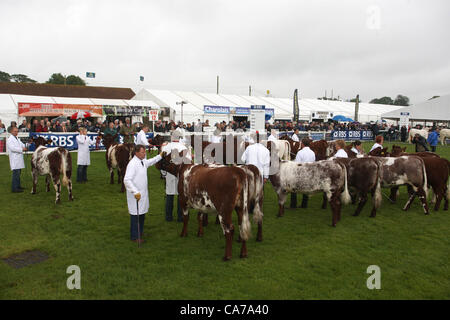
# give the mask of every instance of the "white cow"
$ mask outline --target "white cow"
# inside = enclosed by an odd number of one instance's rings
[[[286,140],[277,140],[275,141],[271,141],[273,145],[274,144],[275,144],[278,156],[280,160],[290,160],[290,151],[291,151],[289,142]],[[268,140],[262,140],[261,143],[262,144],[267,148]]]
[[[428,138],[428,128],[421,129],[411,128],[409,132],[408,139],[408,143],[411,143],[411,141],[415,134],[417,133],[422,136],[426,139]]]
[[[450,129],[441,129],[440,132],[440,138],[439,138],[442,145],[445,145],[446,144],[446,140],[447,138],[450,139]]]

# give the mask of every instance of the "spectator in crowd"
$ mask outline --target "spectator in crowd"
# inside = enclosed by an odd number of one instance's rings
[[[405,125],[404,124],[401,128],[400,133],[401,131],[401,142],[405,142],[406,141],[407,133],[407,129]]]
[[[383,148],[383,144],[384,140],[383,136],[380,135],[375,137],[375,143],[372,147],[369,152],[370,152],[377,148]]]
[[[432,152],[436,152],[436,148],[438,143],[439,135],[438,129],[437,128],[433,126],[430,130],[427,141],[431,147],[431,150]]]
[[[61,131],[59,132],[68,132],[68,129],[66,125],[66,122],[62,122],[60,128]]]
[[[108,128],[104,130],[104,135],[108,135],[115,136],[117,133],[116,139],[115,137],[115,142],[119,143],[120,139],[119,136],[118,131],[115,126],[115,122],[111,122],[113,121],[109,122]]]
[[[125,120],[125,123],[122,127],[121,125],[120,133],[123,137],[123,142],[126,143],[134,143],[134,134],[136,133],[135,131],[135,127],[132,125],[129,117],[128,116]]]
[[[10,134],[11,133],[11,129],[13,128],[17,128],[17,123],[15,121],[11,121],[11,123],[7,130]]]
[[[2,122],[1,118],[0,121],[0,133],[4,133],[6,131],[5,126]]]
[[[39,127],[39,123],[37,119],[33,119],[31,127],[31,131],[33,132],[37,132],[37,130]]]
[[[27,127],[27,121],[25,120],[23,120],[21,125],[18,127],[19,131],[23,130],[21,129],[26,129]]]
[[[427,148],[427,143],[426,139],[422,136],[420,134],[416,133],[411,142],[414,144],[415,144],[415,152],[420,152],[429,151],[428,146]]]

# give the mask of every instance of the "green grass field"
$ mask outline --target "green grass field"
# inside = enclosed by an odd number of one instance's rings
[[[308,209],[287,209],[283,218],[276,218],[278,207],[276,196],[270,184],[265,185],[263,243],[256,242],[256,225],[252,223],[252,237],[248,244],[248,259],[239,259],[240,244],[233,242],[233,259],[229,262],[222,262],[225,243],[220,226],[214,224],[215,215],[210,215],[203,239],[197,237],[197,215],[192,210],[187,238],[179,238],[182,223],[164,221],[164,182],[159,177],[159,172],[152,166],[148,171],[150,198],[150,214],[146,215],[144,238],[147,242],[139,249],[129,238],[129,216],[127,211],[125,194],[119,193],[120,185],[110,185],[103,153],[92,153],[87,184],[74,184],[73,191],[75,199],[72,203],[67,200],[67,189],[63,189],[61,205],[54,205],[55,193],[52,186],[50,193],[45,192],[44,177],[40,177],[36,195],[30,195],[31,177],[29,167],[24,170],[21,177],[26,191],[20,194],[10,193],[11,174],[7,156],[0,156],[0,195],[1,199],[0,224],[0,259],[32,249],[44,251],[51,257],[44,262],[16,270],[0,260],[0,299],[304,299],[450,299],[450,212],[441,210],[425,216],[417,198],[408,212],[401,211],[401,207],[406,201],[406,187],[402,187],[398,203],[394,205],[385,200],[375,219],[369,217],[371,206],[370,199],[359,217],[352,217],[355,206],[349,205],[343,208],[342,217],[336,228],[331,228],[331,209],[321,210],[321,194],[311,197]],[[381,270],[381,290],[369,290],[366,286],[368,265],[378,265]],[[78,265],[81,270],[81,290],[68,290],[66,268],[71,265]],[[450,159],[450,147],[439,147],[438,153]],[[74,180],[76,171],[76,153],[72,153]],[[414,151],[410,144],[408,151]],[[371,147],[365,144],[366,151]]]

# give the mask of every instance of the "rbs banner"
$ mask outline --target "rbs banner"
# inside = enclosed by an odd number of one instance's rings
[[[373,132],[370,130],[346,130],[344,131],[333,131],[331,132],[331,136],[333,140],[340,140],[338,139],[347,140],[373,140]]]

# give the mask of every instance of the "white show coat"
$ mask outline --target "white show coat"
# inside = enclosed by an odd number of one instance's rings
[[[178,189],[177,191],[178,183],[178,178],[170,173],[168,172],[167,171],[165,181],[166,179],[166,194],[169,195],[178,195]],[[171,142],[161,148],[161,151],[165,151],[168,154],[170,154],[172,150],[176,150],[180,152],[187,149],[185,145],[183,143],[179,142]],[[186,158],[187,156],[190,160],[191,159],[191,155],[188,151]]]
[[[246,164],[250,164],[254,165],[259,169],[260,173],[263,178],[269,178],[270,160],[270,152],[266,147],[259,143],[254,143],[256,144],[249,145],[244,152],[241,159]]]
[[[7,150],[8,156],[9,154],[10,166],[11,170],[21,169],[25,168],[23,154],[23,149],[25,146],[18,138],[13,135],[11,135],[7,140],[6,144]]]
[[[146,133],[142,130],[141,129],[137,135],[136,140],[136,145],[140,144],[143,145],[147,147],[149,144],[148,140],[146,136]]]
[[[335,155],[334,154],[333,158],[348,158],[348,156],[345,150],[343,149],[339,149]]]
[[[361,152],[357,149],[354,147],[352,147],[351,150],[353,152],[357,154],[358,155],[363,153]]]
[[[295,162],[301,163],[314,162],[315,162],[315,153],[308,147],[306,146],[299,150],[296,156]]]
[[[383,148],[383,146],[381,144],[375,143],[372,147],[369,152],[370,152],[375,149],[378,148]]]
[[[87,135],[81,135],[81,134],[75,137],[78,145],[77,165],[90,165],[90,156],[89,145],[91,145],[95,144],[95,143],[91,141]]]
[[[148,160],[146,159],[141,160],[136,156],[134,156],[127,165],[126,172],[124,179],[124,184],[127,190],[127,198],[128,210],[131,215],[137,215],[136,198],[135,200],[134,194],[141,193],[141,198],[138,203],[139,205],[139,215],[144,214],[148,212],[149,205],[148,190],[147,172],[147,168],[155,164],[161,160],[161,156],[158,155]]]
[[[291,138],[292,140],[296,142],[300,142],[298,137],[297,134],[294,133]]]
[[[275,136],[271,134],[268,139],[268,141],[272,141],[276,142],[278,140]]]
[[[211,138],[211,143],[220,143],[221,141],[221,136],[219,136],[213,135]]]

